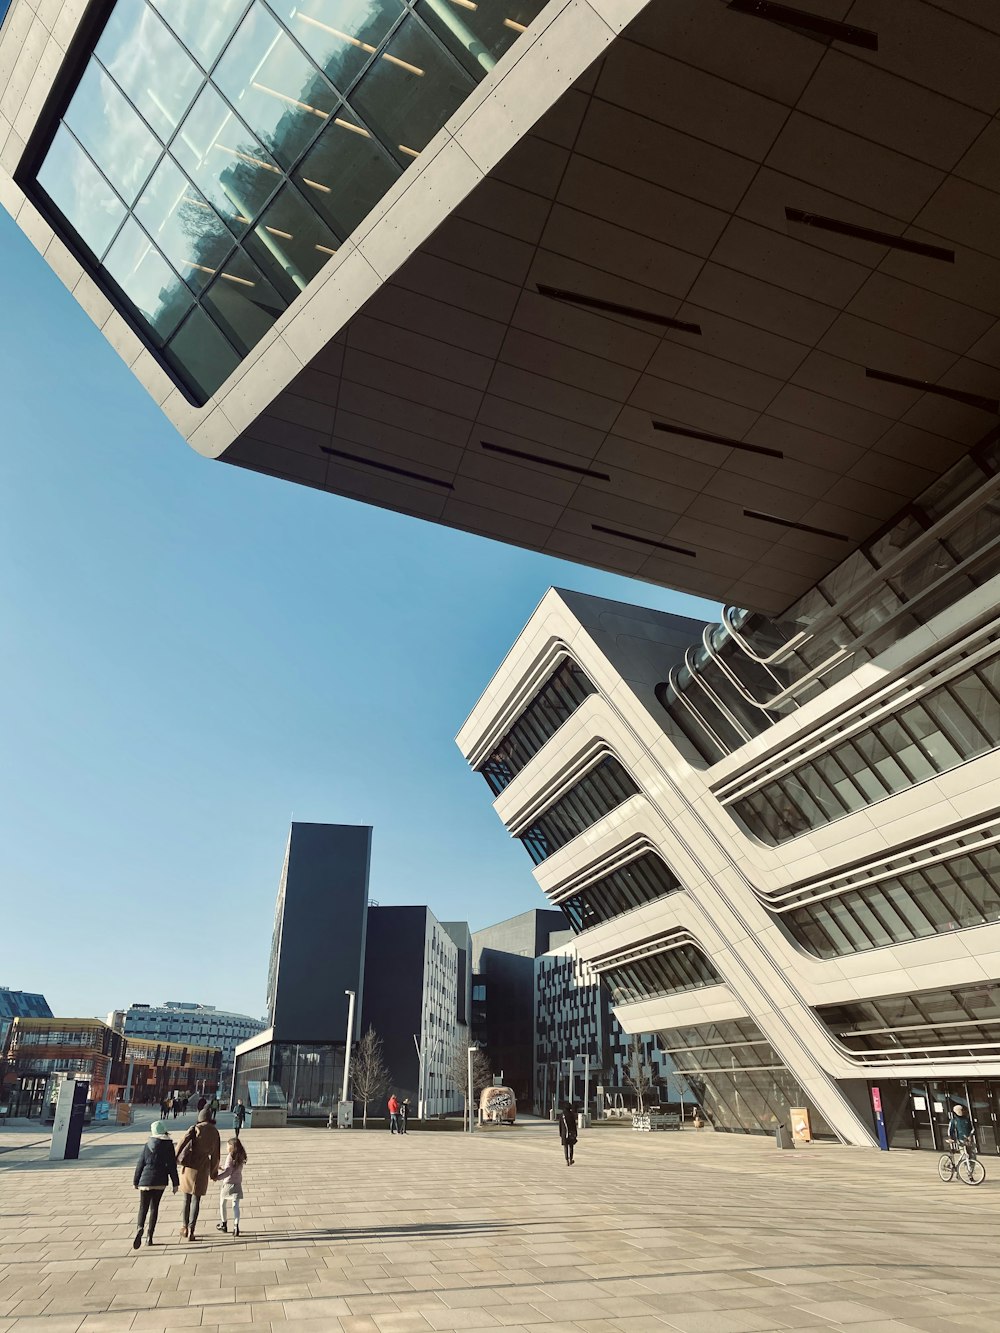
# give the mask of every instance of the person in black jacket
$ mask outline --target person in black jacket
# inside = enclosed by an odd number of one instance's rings
[[[148,1215],[147,1245],[152,1245],[161,1197],[168,1183],[172,1183],[174,1194],[178,1189],[179,1181],[174,1144],[169,1135],[165,1121],[157,1120],[151,1127],[151,1135],[143,1149],[135,1168],[133,1184],[140,1192],[140,1201],[138,1214],[138,1227],[133,1243],[133,1249],[140,1249],[144,1226]]]
[[[578,1120],[574,1103],[570,1102],[565,1105],[559,1117],[559,1132],[565,1155],[566,1164],[571,1167],[574,1163],[574,1150],[578,1136]]]

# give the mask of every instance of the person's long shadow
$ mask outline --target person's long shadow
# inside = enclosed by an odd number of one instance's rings
[[[253,1239],[256,1243],[281,1244],[306,1243],[334,1238],[352,1240],[369,1240],[390,1238],[403,1239],[486,1235],[523,1228],[523,1223],[515,1221],[484,1221],[478,1222],[443,1222],[409,1223],[381,1226],[351,1226],[303,1229],[241,1231],[240,1239]]]

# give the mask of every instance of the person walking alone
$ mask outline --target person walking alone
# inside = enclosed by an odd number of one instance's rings
[[[395,1134],[399,1129],[399,1112],[400,1104],[395,1093],[391,1093],[387,1103],[387,1108],[389,1113],[390,1125],[390,1133]]]
[[[406,1134],[408,1130],[408,1120],[411,1107],[410,1100],[407,1096],[401,1104],[399,1110],[399,1123],[400,1133]]]
[[[217,1180],[223,1182],[220,1191],[220,1222],[215,1226],[218,1231],[227,1232],[227,1200],[233,1200],[234,1235],[238,1237],[240,1233],[240,1209],[243,1196],[242,1181],[243,1167],[247,1160],[247,1153],[237,1136],[228,1141],[228,1153],[224,1168],[217,1175]]]
[[[953,1106],[946,1133],[947,1138],[951,1140],[957,1148],[967,1145],[970,1159],[975,1160],[976,1152],[973,1124],[964,1107],[957,1104]]]
[[[140,1249],[144,1227],[148,1216],[147,1246],[153,1245],[153,1237],[158,1217],[158,1211],[163,1192],[168,1183],[172,1183],[174,1194],[178,1189],[179,1180],[174,1145],[168,1132],[166,1120],[161,1119],[152,1124],[149,1138],[140,1155],[134,1171],[133,1185],[140,1193],[137,1228],[133,1244],[133,1249]]]
[[[246,1108],[241,1098],[237,1104],[234,1114],[234,1129],[236,1137],[238,1138],[245,1122],[246,1114]]]
[[[574,1150],[578,1136],[578,1124],[577,1115],[574,1103],[570,1102],[565,1104],[559,1118],[559,1129],[560,1139],[563,1146],[567,1166],[572,1166],[574,1162]]]
[[[212,1121],[210,1110],[206,1106],[198,1114],[197,1123],[187,1132],[178,1150],[177,1159],[180,1169],[180,1188],[184,1196],[184,1209],[180,1234],[190,1242],[195,1240],[201,1199],[208,1192],[209,1179],[214,1179],[218,1170],[221,1146],[220,1134]]]

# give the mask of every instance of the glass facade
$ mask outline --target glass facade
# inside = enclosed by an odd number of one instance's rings
[[[665,951],[645,956],[600,971],[601,979],[609,986],[614,1005],[624,1004],[721,983],[723,979],[700,948],[692,944],[685,943]]]
[[[789,908],[780,918],[796,943],[819,958],[831,958],[1000,920],[1000,848],[996,829],[983,829],[948,841],[946,853],[939,847],[925,848],[895,857],[875,872],[843,876],[828,886],[843,890],[816,901]]]
[[[685,1078],[705,1114],[716,1130],[752,1134],[772,1134],[778,1124],[788,1125],[790,1107],[804,1107],[809,1109],[813,1138],[836,1139],[833,1132],[757,1026],[749,1018],[664,1031],[659,1034],[661,1045],[671,1056],[681,1077]]]
[[[589,695],[595,692],[594,686],[575,662],[566,659],[552,674],[494,750],[478,768],[494,793],[500,793]]]
[[[817,1007],[817,1014],[837,1040],[866,1064],[949,1058],[996,1058],[1000,1053],[1000,982],[985,982],[979,985],[953,989],[925,991],[912,995],[891,995],[863,1001]]]
[[[702,644],[688,651],[684,661],[656,690],[676,733],[688,741],[693,757],[712,765],[840,679],[1000,572],[1000,441],[990,440],[961,460],[877,536],[862,545],[779,619],[729,609],[724,624],[706,631]]]
[[[830,751],[789,770],[784,776],[761,784],[752,794],[733,800],[728,808],[740,817],[751,833],[773,846],[828,823],[1000,746],[1000,655],[995,653],[936,687],[931,679],[918,699],[913,699],[913,681],[903,683],[900,706],[889,716],[856,732],[848,739],[831,741]]]
[[[618,760],[609,755],[586,774],[561,798],[546,810],[520,838],[535,864],[540,863],[631,796],[638,793],[638,787]]]
[[[659,855],[649,851],[588,885],[559,904],[575,931],[579,933],[612,919],[646,903],[665,897],[683,886]]]
[[[542,7],[540,0],[502,0],[499,8],[451,0],[117,0],[37,168],[35,196],[142,335],[147,345],[195,403],[206,402],[346,239]]]
[[[234,1083],[234,1097],[251,1105],[249,1083],[276,1084],[281,1088],[287,1101],[288,1118],[327,1118],[336,1108],[342,1089],[344,1070],[344,1043],[316,1043],[270,1042],[237,1056]]]

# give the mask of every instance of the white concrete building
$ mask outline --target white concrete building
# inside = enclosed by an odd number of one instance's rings
[[[0,202],[191,446],[202,455],[437,522],[771,613],[782,611],[980,439],[996,418],[1000,302],[1000,181],[996,169],[1000,11],[984,0],[800,0],[793,5],[757,0],[342,0],[12,0],[0,27]]]
[[[797,1105],[810,1109],[814,1131],[861,1145],[938,1146],[952,1104],[971,1105],[983,1151],[996,1152],[1000,1088],[1000,680],[998,451],[995,434],[777,619],[727,610],[725,628],[551,589],[540,604],[459,735],[461,751],[490,784],[499,818],[532,855],[541,889],[571,918],[581,955],[609,982],[618,1019],[627,1031],[656,1031],[719,1128],[765,1131]]]

